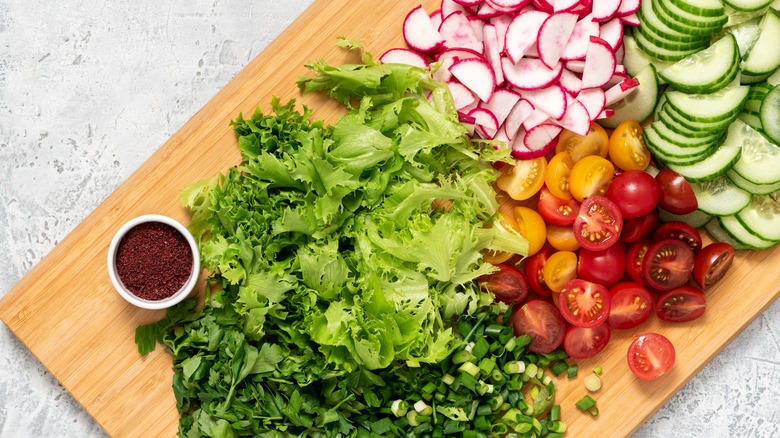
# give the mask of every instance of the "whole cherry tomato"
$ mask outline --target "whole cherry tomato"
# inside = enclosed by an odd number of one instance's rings
[[[680,174],[668,169],[662,169],[655,177],[660,190],[658,205],[662,208],[672,213],[680,215],[691,213],[698,208],[698,202],[691,186]]]

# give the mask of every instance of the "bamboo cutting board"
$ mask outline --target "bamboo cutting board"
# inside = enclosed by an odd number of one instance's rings
[[[305,72],[304,63],[322,58],[332,63],[355,62],[356,58],[334,47],[339,34],[362,42],[376,56],[391,47],[402,47],[401,24],[407,12],[418,3],[412,1],[318,0],[241,72],[11,290],[0,302],[0,318],[111,436],[138,437],[175,436],[178,418],[171,386],[171,358],[160,349],[143,358],[138,355],[133,339],[136,326],[162,318],[164,312],[140,310],[128,305],[114,292],[106,271],[106,252],[115,231],[130,218],[147,213],[165,214],[187,223],[188,213],[179,206],[178,193],[188,183],[209,177],[240,161],[235,139],[228,122],[240,113],[251,114],[258,105],[267,110],[272,96],[285,100],[294,97],[313,108],[315,117],[333,121],[341,109],[321,96],[299,97],[294,80]],[[569,436],[625,436],[631,434],[741,331],[780,294],[780,248],[772,251],[739,253],[725,282],[709,293],[709,309],[703,318],[690,323],[670,325],[653,318],[640,329],[663,333],[673,341],[678,351],[677,363],[669,374],[654,382],[642,382],[633,377],[625,363],[626,346],[639,331],[614,331],[609,347],[592,361],[580,361],[580,369],[588,370],[597,363],[605,369],[605,385],[598,397],[601,414],[596,419],[577,411],[573,404],[585,394],[581,378],[560,381],[557,401],[563,407],[563,420],[569,424]],[[437,9],[438,0],[427,0],[422,3],[429,12]]]

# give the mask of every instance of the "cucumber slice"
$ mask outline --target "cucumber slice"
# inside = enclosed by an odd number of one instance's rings
[[[756,11],[764,8],[770,5],[773,0],[722,0],[725,4],[738,11],[743,11],[747,12]]]
[[[651,115],[656,105],[658,98],[658,85],[655,67],[650,63],[634,77],[639,81],[639,86],[630,94],[626,97],[610,107],[615,111],[614,115],[597,121],[604,127],[614,129],[622,122],[628,120],[633,120],[642,121]]]
[[[742,144],[743,152],[740,158],[734,165],[734,170],[743,178],[755,184],[774,184],[780,181],[780,147],[771,143],[767,138],[751,127],[737,119],[729,129],[729,135],[734,137]]]
[[[639,48],[633,36],[626,34],[623,39],[624,53],[624,58],[623,62],[629,75],[633,77],[637,76],[644,68],[651,64],[658,70],[663,69],[673,64],[672,62],[658,60],[646,54],[643,50]]]
[[[694,50],[701,50],[709,46],[709,39],[706,37],[698,37],[698,39],[691,41],[681,42],[668,39],[662,35],[654,32],[649,26],[642,27],[641,25],[635,29],[649,42],[658,47],[665,49],[677,51]]]
[[[686,150],[691,149],[696,149],[700,147],[714,147],[718,145],[721,134],[719,131],[713,134],[710,133],[707,137],[693,137],[678,133],[673,130],[662,120],[656,120],[651,125],[657,134],[663,139]]]
[[[687,94],[677,91],[671,91],[667,92],[667,101],[669,105],[690,120],[702,122],[713,122],[722,121],[735,116],[740,112],[749,92],[749,87],[734,84],[719,91],[711,94]]]
[[[766,13],[766,9],[763,9],[755,11],[739,11],[727,5],[726,6],[726,13],[728,17],[728,21],[724,27],[733,27],[756,18],[760,18]]]
[[[727,243],[731,245],[738,250],[744,250],[751,249],[749,246],[735,240],[727,233],[723,230],[718,219],[714,217],[705,225],[705,230],[709,233],[712,238],[717,241]]]
[[[713,142],[708,142],[698,145],[693,145],[674,142],[665,139],[659,134],[658,129],[659,123],[654,122],[645,128],[645,140],[650,142],[666,156],[671,157],[686,158],[705,157],[714,152],[710,150],[713,150],[718,147],[721,142],[717,139]]]
[[[740,57],[744,58],[752,47],[759,34],[759,29],[758,25],[760,21],[760,18],[755,18],[728,28],[727,31],[735,37],[739,50]]]
[[[775,72],[766,79],[766,81],[769,85],[776,86],[780,85],[780,68],[778,68]]]
[[[668,116],[683,126],[692,130],[703,131],[709,133],[713,131],[726,131],[738,114],[736,114],[731,118],[716,122],[706,122],[693,120],[688,116],[682,114],[672,106],[667,104],[662,110],[662,112],[666,112]]]
[[[737,118],[751,127],[758,131],[763,132],[763,128],[761,122],[759,114],[748,110],[744,110]]]
[[[768,195],[754,195],[749,204],[736,215],[737,220],[749,231],[756,236],[764,240],[777,242],[780,241],[780,204]]]
[[[744,245],[757,249],[766,249],[774,246],[777,242],[764,239],[755,235],[749,230],[738,220],[736,216],[733,215],[729,216],[722,216],[717,218],[720,225],[723,230],[736,241]]]
[[[730,145],[726,145],[729,141],[727,136],[726,142],[718,148],[713,154],[708,156],[702,161],[687,165],[669,164],[668,167],[684,177],[690,182],[698,182],[709,181],[724,174],[733,167],[735,162],[739,159],[741,152],[741,147]]]
[[[686,32],[681,32],[671,28],[658,18],[651,5],[650,1],[641,2],[640,9],[636,12],[641,26],[652,28],[654,32],[659,35],[663,35],[668,40],[673,41],[684,42],[697,41],[705,37],[697,35],[692,35]]]
[[[664,48],[657,45],[647,39],[642,33],[635,29],[633,35],[637,45],[648,54],[653,57],[663,61],[678,61],[689,55],[697,52],[700,48],[689,49],[685,50]]]
[[[726,215],[734,215],[746,207],[750,201],[751,197],[750,193],[736,186],[730,179],[725,176],[721,176],[710,181],[699,183],[691,183],[691,186],[696,196],[698,203],[698,209],[711,215],[723,216]]]
[[[697,14],[686,11],[672,3],[670,0],[652,0],[653,5],[658,4],[658,8],[656,12],[662,20],[666,19],[676,21],[678,24],[692,27],[696,27],[702,30],[710,30],[710,34],[717,32],[725,25],[728,20],[724,9],[721,14],[709,17],[701,16]]]
[[[700,17],[721,17],[725,15],[725,8],[723,2],[719,0],[670,0],[671,4],[684,11]]]
[[[777,46],[780,39],[780,14],[772,9],[768,9],[768,11],[759,24],[759,34],[756,40],[746,58],[743,65],[743,72],[749,75],[754,76],[768,75],[773,73],[780,65],[780,51]]]
[[[683,222],[695,228],[699,228],[705,226],[710,221],[712,217],[711,215],[700,210],[695,210],[694,212],[683,215],[678,215],[667,211],[659,207],[658,211],[660,220],[664,222],[669,222],[676,221]]]
[[[720,132],[724,131],[726,128],[721,128],[713,130],[698,129],[694,129],[687,127],[679,122],[671,116],[668,110],[666,110],[666,106],[662,106],[660,111],[657,112],[654,119],[664,124],[666,128],[680,135],[686,136],[692,140],[694,139],[707,138],[718,136]]]
[[[760,118],[764,133],[776,144],[780,144],[780,86],[776,86],[770,92],[765,95],[760,107]]]
[[[728,34],[707,48],[691,55],[658,73],[660,77],[674,88],[685,93],[711,93],[720,89],[724,83],[731,83],[735,78],[738,72],[738,66],[740,61],[736,39],[733,35]]]
[[[768,195],[778,191],[780,191],[780,182],[773,184],[755,184],[741,177],[737,172],[732,169],[727,172],[726,175],[735,185],[746,191],[755,195]]]

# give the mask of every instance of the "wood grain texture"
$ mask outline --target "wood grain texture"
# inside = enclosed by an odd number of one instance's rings
[[[340,35],[363,42],[368,50],[377,55],[389,48],[402,46],[401,23],[406,13],[418,3],[411,1],[388,2],[333,0],[318,0],[241,72],[17,284],[0,300],[0,318],[112,437],[175,436],[178,418],[171,386],[171,358],[159,348],[147,357],[139,358],[133,341],[135,326],[162,318],[162,311],[147,311],[127,305],[113,290],[106,271],[106,252],[113,234],[127,219],[147,213],[165,214],[186,223],[190,220],[177,197],[183,186],[221,172],[240,161],[235,138],[228,123],[240,113],[251,114],[258,105],[266,110],[273,95],[285,100],[293,97],[313,108],[315,117],[334,121],[341,108],[321,96],[299,96],[294,80],[305,72],[304,63],[322,58],[334,63],[357,60],[335,47],[336,37]],[[739,253],[727,280],[709,293],[709,308],[703,319],[679,325],[661,324],[655,317],[640,330],[661,332],[674,342],[679,357],[671,373],[654,382],[642,382],[634,378],[624,362],[627,345],[638,331],[615,332],[608,349],[592,361],[579,361],[581,370],[588,370],[598,362],[604,369],[604,387],[598,396],[601,414],[597,419],[577,412],[573,404],[586,393],[580,377],[560,380],[557,402],[563,405],[563,419],[569,424],[570,436],[628,436],[661,406],[780,294],[780,250]],[[435,10],[439,1],[427,0],[422,3],[429,12]]]

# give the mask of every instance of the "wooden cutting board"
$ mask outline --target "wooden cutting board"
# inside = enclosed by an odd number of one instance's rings
[[[235,139],[228,122],[240,113],[251,114],[258,105],[266,110],[273,95],[285,100],[294,97],[313,108],[315,117],[333,121],[342,109],[321,96],[299,96],[294,79],[307,72],[304,63],[322,58],[332,63],[355,62],[357,58],[335,47],[339,34],[363,42],[368,50],[377,56],[390,47],[402,47],[401,24],[407,12],[416,5],[416,1],[318,0],[240,73],[17,284],[0,300],[0,318],[111,436],[138,437],[175,436],[178,418],[171,386],[171,358],[159,348],[145,358],[138,356],[133,338],[136,326],[162,318],[163,311],[147,311],[132,307],[115,294],[106,271],[106,252],[113,234],[125,221],[142,214],[163,213],[186,223],[190,220],[186,211],[179,206],[178,194],[186,184],[209,177],[240,161]],[[739,253],[725,282],[709,293],[709,308],[703,319],[679,325],[662,324],[655,318],[641,327],[641,331],[657,331],[669,337],[677,348],[678,360],[671,373],[654,382],[642,382],[633,377],[625,363],[626,346],[639,331],[614,332],[609,348],[592,361],[580,361],[580,369],[589,370],[597,363],[604,367],[604,387],[597,397],[601,413],[596,419],[577,411],[573,404],[586,393],[582,385],[583,371],[577,379],[561,379],[557,401],[563,408],[563,420],[569,424],[569,436],[625,436],[631,434],[741,331],[780,294],[780,247],[772,251]],[[424,0],[423,4],[429,12],[436,10],[439,0]]]

